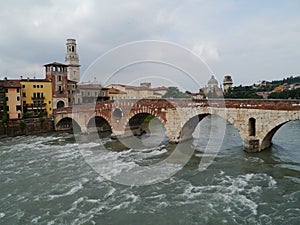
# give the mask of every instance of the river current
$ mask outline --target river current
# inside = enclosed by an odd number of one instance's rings
[[[300,224],[300,121],[291,121],[280,128],[273,138],[273,146],[269,149],[259,153],[247,153],[242,150],[242,143],[237,131],[232,125],[228,124],[222,146],[220,150],[209,167],[203,171],[199,169],[199,163],[204,155],[201,143],[205,143],[205,135],[197,135],[191,144],[195,146],[196,150],[186,165],[173,176],[161,182],[144,186],[129,186],[109,181],[94,171],[84,159],[78,148],[74,135],[67,132],[61,132],[1,139],[0,144],[0,224],[113,224],[250,224]],[[143,149],[139,151],[130,148],[122,149],[118,141],[104,138],[100,141],[109,147],[103,148],[103,154],[117,164],[111,166],[115,169],[120,164],[123,168],[134,163],[143,163],[150,164],[166,158],[174,149],[174,145],[170,144],[165,140],[156,148]],[[86,147],[98,148],[97,142],[87,142]],[[204,120],[199,132],[206,133]]]

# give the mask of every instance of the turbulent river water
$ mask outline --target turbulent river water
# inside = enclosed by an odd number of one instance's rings
[[[222,146],[220,150],[209,167],[203,171],[199,169],[199,163],[204,156],[202,143],[205,143],[205,135],[197,135],[191,144],[197,149],[186,165],[173,176],[161,182],[144,186],[129,186],[110,181],[101,176],[93,170],[85,160],[79,150],[74,135],[66,132],[8,138],[0,139],[0,224],[121,224],[280,224],[300,224],[300,121],[291,121],[280,128],[273,138],[273,146],[269,149],[259,153],[247,153],[242,150],[242,143],[238,132],[232,125],[228,124]],[[174,145],[170,144],[165,139],[159,147],[139,150],[128,148],[122,150],[122,146],[118,141],[107,138],[102,138],[105,148],[92,141],[85,144],[87,148],[100,148],[104,157],[108,157],[112,163],[111,168],[117,169],[119,164],[121,169],[133,163],[139,163],[150,164],[166,158],[174,149]],[[204,120],[199,125],[202,134],[208,133]]]

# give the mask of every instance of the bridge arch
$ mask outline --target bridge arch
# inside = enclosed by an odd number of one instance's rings
[[[235,127],[235,125],[230,118],[226,118],[216,113],[201,113],[199,114],[194,116],[188,119],[184,124],[181,130],[180,131],[180,136],[179,141],[182,141],[193,138],[193,134],[196,130],[197,126],[202,125],[199,123],[205,119],[209,120],[210,122],[206,124],[208,133],[208,135],[214,135],[215,130],[225,129],[220,132],[216,132],[216,137],[212,137],[208,136],[207,138],[215,138],[220,139],[220,142],[227,135],[231,135],[230,133],[226,133],[229,124],[230,125],[231,125],[234,130],[235,130],[233,135],[238,136],[240,144],[242,145],[242,136],[240,131],[236,125]],[[200,126],[200,130],[203,129]],[[207,141],[206,144],[208,143]]]
[[[261,150],[263,150],[270,147],[272,144],[272,140],[277,131],[284,125],[292,121],[300,120],[300,119],[295,119],[291,120],[287,120],[282,122],[279,122],[279,123],[275,125],[276,126],[268,130],[264,136],[262,140],[261,146]]]
[[[154,121],[159,121],[159,122],[164,130],[166,129],[165,126],[165,122],[160,116],[153,114],[149,112],[138,112],[140,113],[132,114],[131,114],[127,121],[126,120],[124,131],[125,129],[125,132],[131,131],[132,134],[136,136],[140,135],[144,133],[150,133],[151,131],[149,124]]]
[[[87,128],[89,132],[112,132],[112,127],[110,123],[104,116],[98,115],[94,115],[90,117],[87,124]]]
[[[187,120],[184,124],[180,131],[180,135],[179,133],[180,139],[178,140],[184,140],[191,139],[192,137],[192,135],[199,123],[200,122],[206,117],[212,114],[206,113],[202,114],[199,114],[192,117]]]
[[[61,118],[55,125],[55,129],[58,130],[72,130],[75,132],[73,133],[81,132],[81,128],[78,122],[74,119],[70,117],[63,117],[65,118]]]

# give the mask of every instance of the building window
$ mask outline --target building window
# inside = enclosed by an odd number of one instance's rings
[[[22,85],[22,88],[25,88],[25,85]]]
[[[6,97],[6,101],[9,101],[9,99],[10,98]]]
[[[9,111],[9,106],[6,106],[7,111]]]
[[[49,101],[48,104],[51,104],[51,101]]]
[[[26,93],[24,91],[22,94],[23,97],[26,97]]]
[[[7,89],[6,87],[5,92],[8,93],[8,88]]]
[[[20,101],[20,97],[18,95],[17,97],[17,101]]]
[[[33,88],[36,88],[36,85],[33,85]]]
[[[16,108],[17,111],[21,111],[21,106],[19,105],[17,105]]]
[[[43,88],[43,85],[42,85],[39,87]]]
[[[18,88],[16,90],[18,94],[20,91],[20,89]]]
[[[37,89],[38,88],[41,86],[37,85]]]
[[[61,76],[58,76],[58,81],[61,81]]]

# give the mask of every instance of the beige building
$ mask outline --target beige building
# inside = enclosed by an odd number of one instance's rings
[[[120,90],[121,92],[118,97],[120,100],[120,98],[133,99],[152,98],[162,98],[162,97],[167,91],[167,87],[159,87],[153,88],[151,87],[151,83],[147,82],[148,83],[141,83],[140,86],[135,86],[119,84],[111,84],[107,86],[107,88]],[[115,90],[112,92],[116,92]]]
[[[98,84],[78,84],[77,87],[74,97],[74,100],[75,104],[93,103],[97,101],[109,100],[109,96],[107,88],[103,88],[102,85]]]
[[[8,114],[8,119],[10,120],[14,120],[21,119],[22,114],[22,110],[21,91],[21,85],[19,80],[9,80],[6,78],[5,77],[3,84],[3,85],[5,92],[6,109]]]

